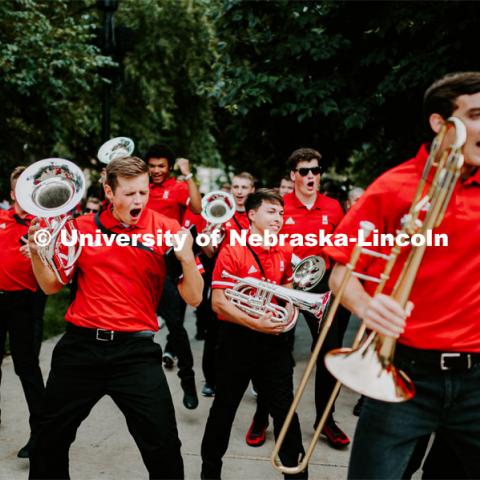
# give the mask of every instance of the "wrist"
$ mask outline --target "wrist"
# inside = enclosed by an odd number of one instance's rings
[[[193,174],[191,173],[187,173],[189,174],[185,175],[183,180],[186,181],[187,181],[193,178]]]

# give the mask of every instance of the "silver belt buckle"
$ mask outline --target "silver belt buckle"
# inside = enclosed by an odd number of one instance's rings
[[[97,329],[96,332],[96,340],[101,341],[113,341],[114,337],[114,331],[112,331],[101,329]],[[103,337],[102,339],[99,335],[101,334],[109,334],[109,339],[107,335],[107,338]]]
[[[446,366],[445,363],[445,359],[448,358],[452,358],[459,357],[462,355],[459,353],[442,353],[440,359],[440,364],[441,370],[445,371],[450,370],[450,367]],[[468,368],[472,367],[471,366],[471,358],[469,354],[468,359]]]

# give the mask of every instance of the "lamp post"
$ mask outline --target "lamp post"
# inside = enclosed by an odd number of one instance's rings
[[[102,53],[107,56],[112,56],[115,52],[116,44],[114,22],[114,14],[118,7],[119,0],[97,0],[96,4],[98,9],[103,12]],[[110,125],[111,103],[111,89],[113,78],[112,69],[108,67],[105,71],[105,75],[111,82],[104,82],[102,92],[102,130],[101,134],[102,138],[102,143],[106,141],[110,138]]]

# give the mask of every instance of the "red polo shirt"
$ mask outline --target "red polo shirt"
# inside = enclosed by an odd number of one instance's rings
[[[21,237],[28,233],[28,227],[33,217],[29,215],[21,219],[27,223],[25,227],[14,218],[15,210],[12,208],[8,210],[0,210],[0,290],[11,291],[16,291],[25,290],[36,291],[37,287],[37,283],[32,268],[30,259],[26,257],[20,252],[20,247],[25,244],[20,242]]]
[[[199,214],[194,214],[190,208],[186,208],[182,221],[182,225],[186,228],[190,228],[194,224],[196,227],[197,233],[201,233],[204,229],[206,225],[205,219]]]
[[[480,352],[480,257],[479,253],[480,241],[480,170],[466,180],[458,183],[440,227],[433,230],[433,234],[444,233],[448,235],[448,247],[427,247],[410,298],[415,305],[412,315],[407,319],[405,332],[399,339],[400,343],[417,348],[450,351]],[[373,223],[380,233],[395,233],[400,227],[400,220],[409,209],[428,154],[426,148],[422,146],[416,157],[387,172],[377,179],[348,213],[335,232],[345,233],[352,237],[356,236],[360,220],[367,220]],[[370,256],[362,255],[355,270],[377,277],[383,270],[385,262]],[[390,293],[409,253],[410,248],[403,248],[384,291]],[[351,244],[347,247],[326,247],[324,251],[335,260],[343,264],[347,262],[353,248]],[[365,281],[365,288],[372,294],[377,284]],[[385,253],[391,250],[387,247],[367,247]]]
[[[233,217],[228,221],[224,224],[225,232],[225,238],[221,246],[222,247],[225,245],[230,244],[230,232],[233,230],[239,233],[243,230],[250,230],[250,223],[247,215],[245,211],[240,212],[236,211]]]
[[[166,271],[163,254],[168,250],[167,246],[153,246],[155,253],[131,246],[120,246],[115,244],[111,246],[84,246],[76,265],[78,282],[78,289],[76,297],[66,313],[66,320],[78,326],[120,331],[158,330],[156,315],[156,308],[161,297]],[[139,234],[151,233],[156,235],[157,231],[176,233],[181,228],[177,222],[147,208],[143,212],[137,225],[126,228],[115,219],[109,208],[101,213],[100,220],[104,227],[116,233]],[[85,215],[76,219],[78,232],[95,234],[97,228],[93,215]]]
[[[212,278],[212,289],[224,289],[233,287],[236,283],[229,279],[222,278],[222,272],[225,271],[231,274],[242,278],[247,277],[251,277],[259,279],[264,279],[261,271],[251,251],[247,248],[238,244],[234,246],[226,244],[219,254],[215,266]],[[253,250],[257,255],[265,273],[266,279],[280,285],[288,283],[292,281],[292,272],[291,261],[292,249],[288,246],[281,247],[281,246],[270,247],[268,250],[257,246],[252,246]]]
[[[311,209],[308,209],[298,198],[293,192],[284,196],[284,221],[281,233],[294,234],[300,234],[304,236],[309,233],[313,233],[317,234],[321,229],[327,234],[332,233],[343,218],[344,214],[339,202],[336,200],[318,193],[315,202]],[[323,254],[321,246],[293,246],[293,254],[301,259],[311,255],[320,255],[325,258],[328,268],[331,266],[327,256]]]
[[[180,223],[183,210],[188,205],[189,195],[189,191],[186,182],[178,182],[175,178],[171,177],[165,180],[159,185],[151,183],[150,186],[149,201],[148,199],[147,207],[170,218],[174,219]]]

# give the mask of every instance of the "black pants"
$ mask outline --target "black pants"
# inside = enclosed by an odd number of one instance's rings
[[[158,308],[158,312],[164,319],[168,329],[167,342],[163,350],[177,356],[178,360],[178,375],[182,380],[189,379],[194,377],[193,362],[193,357],[187,332],[184,326],[184,320],[186,308],[186,304],[181,297],[175,284],[171,278],[167,276],[165,281],[163,294]]]
[[[200,258],[204,269],[203,279],[204,281],[204,287],[202,297],[202,301],[195,311],[196,319],[197,333],[205,334],[207,333],[208,325],[212,318],[215,318],[211,305],[211,286],[214,263],[213,259],[211,259],[201,254]]]
[[[77,429],[96,403],[105,395],[109,395],[124,414],[130,431],[140,451],[151,479],[174,479],[183,478],[183,465],[172,400],[162,367],[162,350],[151,338],[123,338],[109,342],[98,341],[92,338],[86,338],[67,331],[55,347],[52,358],[52,365],[46,389],[46,414],[31,458],[30,478],[48,478],[59,479],[69,478],[69,449],[75,438]]]
[[[6,338],[8,332],[11,353],[15,371],[20,379],[28,406],[30,415],[29,421],[32,434],[37,432],[42,413],[44,394],[45,390],[41,371],[39,365],[39,353],[41,342],[41,323],[43,318],[44,296],[28,290],[13,292],[0,292],[0,365],[4,355]]]
[[[211,259],[205,266],[204,283],[204,297],[202,301],[203,306],[202,313],[204,320],[206,335],[204,343],[202,359],[202,369],[206,383],[215,388],[216,378],[216,354],[218,339],[219,320],[217,318],[211,307],[211,285],[214,263]]]
[[[342,346],[343,337],[347,328],[350,315],[350,312],[340,305],[336,314],[316,362],[315,383],[315,396],[316,418],[315,423],[319,421],[327,404],[337,380],[334,378],[326,368],[324,361],[325,355],[331,350]],[[268,409],[266,403],[260,394],[257,396],[257,407],[254,419],[256,425],[266,425],[268,422]],[[306,311],[302,311],[312,336],[312,351],[319,336],[319,323],[317,318],[312,314]],[[259,387],[255,383],[254,386],[258,392]],[[334,412],[335,405],[333,404],[331,414]]]
[[[260,388],[259,395],[263,395],[273,419],[275,437],[277,437],[283,424],[293,398],[293,361],[288,342],[284,335],[276,336],[259,333],[237,325],[222,322],[220,327],[218,348],[216,394],[208,418],[201,447],[202,463],[202,479],[217,479],[221,476],[222,458],[227,450],[232,426],[239,404],[249,383],[253,379]],[[299,457],[304,455],[298,418],[296,415],[286,436],[280,457],[284,465],[290,466],[297,465]],[[303,472],[300,476],[289,478],[307,478],[307,472]]]

